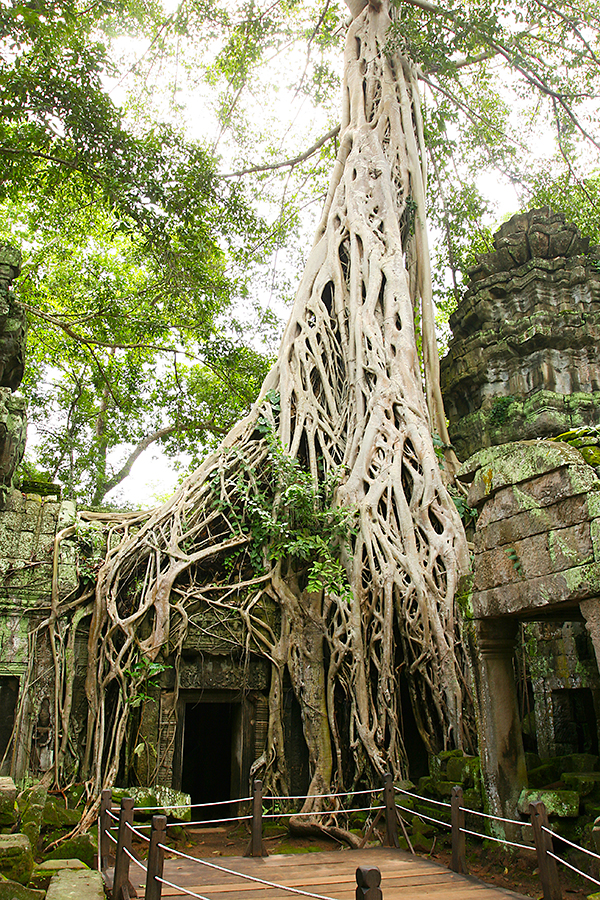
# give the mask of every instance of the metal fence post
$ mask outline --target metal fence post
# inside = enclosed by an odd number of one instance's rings
[[[548,851],[552,852],[552,838],[543,828],[549,828],[547,811],[543,802],[530,803],[529,809],[537,856],[538,865],[544,900],[562,900],[562,894],[556,862],[553,857],[548,855]]]
[[[378,867],[365,866],[361,866],[356,869],[356,878],[357,886],[355,896],[357,900],[382,900],[382,892],[380,887],[381,881],[381,873]]]
[[[256,779],[253,784],[252,814],[251,829],[251,836],[250,841],[244,856],[259,857],[268,855],[262,839],[262,817],[263,787],[262,781]]]
[[[386,835],[387,845],[391,847],[399,848],[398,826],[394,787],[392,774],[388,773],[384,776],[384,798],[386,821]]]
[[[101,794],[101,803],[98,821],[98,870],[102,871],[107,869],[114,858],[110,842],[109,832],[111,821],[110,817],[107,813],[111,810],[112,800],[112,794],[111,790],[103,790]]]
[[[133,826],[134,800],[130,798],[123,798],[121,802],[118,836],[112,894],[112,900],[130,900],[129,868],[130,859],[125,850],[132,851],[132,832],[129,826]]]
[[[154,815],[152,819],[152,823],[149,850],[147,861],[147,872],[146,877],[145,900],[161,900],[162,882],[157,879],[163,878],[164,854],[164,846],[167,835],[166,830],[167,818],[163,815]]]
[[[463,805],[463,790],[461,786],[453,786],[451,794],[451,824],[452,846],[452,859],[451,866],[452,870],[460,874],[467,874],[465,834],[464,832],[465,822],[465,813]]]

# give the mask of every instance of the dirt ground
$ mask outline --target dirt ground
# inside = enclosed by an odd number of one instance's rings
[[[540,900],[542,893],[535,854],[524,851],[507,852],[501,848],[471,841],[467,843],[467,860],[469,873],[483,881]],[[179,828],[172,838],[172,846],[193,856],[209,859],[218,856],[243,856],[250,838],[247,829],[241,825],[234,828],[220,827],[199,827]],[[276,828],[272,826],[264,841],[269,854],[318,852],[324,850],[331,850],[340,845],[331,839],[321,837],[301,838],[291,836],[285,827]],[[561,866],[560,876],[565,900],[585,900],[594,890],[594,884],[588,884]],[[451,851],[447,843],[436,840],[430,854],[418,853],[446,865],[450,865]],[[136,843],[135,849],[145,856],[146,845]]]

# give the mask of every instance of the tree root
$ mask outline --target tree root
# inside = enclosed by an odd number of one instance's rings
[[[435,752],[451,746],[472,747],[473,728],[466,705],[468,675],[456,636],[455,593],[459,576],[469,565],[463,526],[444,485],[451,473],[451,460],[442,473],[432,440],[432,426],[447,444],[440,410],[425,223],[425,155],[416,74],[410,60],[388,42],[390,2],[365,7],[349,26],[345,55],[344,103],[339,150],[324,211],[279,353],[253,410],[159,510],[112,526],[106,559],[98,577],[88,639],[87,693],[89,714],[83,774],[91,783],[91,802],[116,778],[134,699],[146,680],[149,662],[168,652],[178,690],[178,666],[189,629],[219,627],[242,666],[253,656],[268,660],[271,667],[267,744],[252,772],[274,793],[290,793],[283,723],[285,677],[289,679],[300,706],[310,765],[310,795],[328,794],[333,781],[339,788],[376,785],[386,770],[399,777],[407,774],[400,682],[406,676],[416,721],[427,750]],[[317,499],[333,484],[331,510],[350,509],[356,512],[356,529],[338,542],[336,563],[347,579],[347,590],[310,581],[311,566],[318,561],[316,537],[294,527],[294,505],[309,479]],[[59,610],[53,610],[52,628],[57,676],[57,725],[65,731],[71,704],[64,701],[69,624],[58,626]],[[283,529],[296,550],[272,556],[274,535],[282,526],[281,510],[293,509]],[[343,829],[298,821],[297,826],[355,843]],[[64,735],[55,741],[59,754],[66,750]],[[299,472],[297,484],[281,475]],[[418,346],[424,344],[422,372]]]
[[[315,837],[325,836],[346,844],[353,849],[359,849],[361,842],[359,837],[351,832],[335,825],[322,824],[315,820],[309,820],[292,816],[289,821],[289,830],[291,834],[297,837]]]

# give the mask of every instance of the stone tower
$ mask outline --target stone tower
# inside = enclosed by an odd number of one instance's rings
[[[453,334],[448,353],[441,363],[442,389],[452,440],[459,458],[465,459],[482,448],[512,441],[554,436],[578,426],[600,423],[600,248],[589,246],[589,238],[582,237],[575,225],[566,223],[563,215],[545,208],[514,216],[494,235],[494,252],[478,256],[476,265],[469,271],[469,287],[450,321]]]

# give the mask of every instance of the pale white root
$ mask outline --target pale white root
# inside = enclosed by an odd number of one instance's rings
[[[386,2],[379,9],[363,8],[351,23],[346,43],[343,112],[340,147],[324,212],[275,365],[254,408],[171,499],[134,532],[114,540],[99,578],[89,640],[88,696],[90,712],[87,766],[97,790],[114,777],[128,716],[127,697],[138,687],[130,666],[141,653],[153,660],[166,645],[176,660],[189,627],[203,628],[208,618],[243,624],[230,637],[240,651],[266,657],[271,663],[268,745],[257,766],[270,789],[286,794],[289,786],[283,741],[282,696],[286,670],[301,708],[310,761],[310,795],[326,793],[331,787],[368,782],[388,770],[399,776],[406,773],[399,680],[405,674],[419,728],[428,750],[463,745],[466,730],[463,715],[465,683],[453,606],[458,576],[467,567],[467,549],[461,522],[445,487],[431,437],[432,428],[447,443],[438,383],[425,216],[424,151],[417,84],[412,64],[399,52],[386,48],[390,15]],[[251,535],[227,514],[228,503],[244,517],[244,498],[267,488],[273,472],[269,444],[257,421],[269,420],[283,447],[319,484],[334,470],[342,471],[334,502],[357,509],[358,533],[340,553],[352,591],[351,601],[328,591],[307,592],[305,571],[285,560],[268,564],[266,572],[250,571],[247,560],[228,573],[222,562],[248,545]],[[424,395],[414,322],[420,297],[428,407]],[[306,809],[319,809],[321,800],[308,798]],[[109,722],[107,698],[115,682],[121,689],[112,693]],[[279,393],[280,413],[268,400]]]

